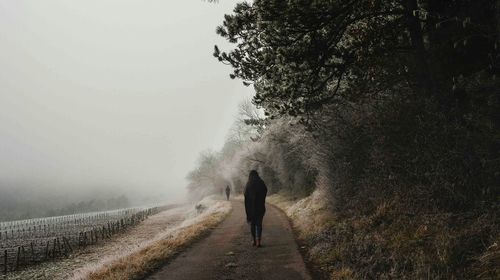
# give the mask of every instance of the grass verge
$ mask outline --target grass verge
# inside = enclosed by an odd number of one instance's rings
[[[216,212],[208,215],[200,221],[190,225],[180,228],[178,231],[167,238],[156,241],[149,245],[139,250],[121,258],[115,260],[88,274],[85,279],[92,280],[140,279],[157,269],[170,260],[179,252],[197,240],[219,224],[230,212],[230,208],[226,208],[225,211]]]
[[[271,195],[267,198],[267,202],[277,207],[285,212],[291,222],[296,237],[301,246],[301,250],[308,266],[315,279],[329,279],[332,272],[323,265],[323,260],[329,257],[324,250],[317,250],[316,246],[311,245],[316,236],[324,232],[334,220],[332,213],[326,204],[326,200],[318,193],[314,193],[310,196],[305,198],[299,199],[285,193]],[[333,278],[336,279],[343,279],[341,278]]]
[[[269,196],[268,201],[283,210],[291,220],[298,239],[306,246],[305,259],[315,271],[325,279],[496,279],[500,279],[500,236],[498,230],[498,209],[493,208],[486,211],[472,211],[460,213],[432,212],[417,212],[408,214],[403,211],[404,206],[394,198],[370,208],[366,207],[349,207],[347,212],[329,208],[320,194],[314,193],[309,197],[297,199],[285,194]]]

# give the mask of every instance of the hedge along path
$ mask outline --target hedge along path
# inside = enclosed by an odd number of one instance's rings
[[[180,228],[166,238],[155,241],[151,244],[141,249],[126,256],[113,261],[99,269],[84,276],[80,279],[99,280],[132,279],[141,279],[153,272],[177,255],[177,253],[184,249],[214,228],[225,219],[231,210],[230,202],[216,202],[226,207],[221,207],[221,210],[215,212],[207,215],[202,215],[200,221],[190,225]]]

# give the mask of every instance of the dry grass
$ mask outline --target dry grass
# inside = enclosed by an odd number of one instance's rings
[[[292,220],[294,228],[307,248],[306,259],[323,279],[461,279],[499,279],[500,275],[500,243],[496,211],[452,213],[440,212],[429,212],[404,214],[405,205],[395,200],[386,200],[374,205],[368,210],[359,205],[347,209],[350,211],[329,210],[321,200],[321,195],[313,194],[297,201],[290,197],[277,195],[270,197],[269,202],[283,209]]]
[[[175,234],[169,238],[159,240],[144,248],[127,256],[114,261],[89,274],[86,279],[93,280],[107,280],[140,279],[149,273],[160,267],[173,257],[180,251],[190,244],[197,240],[220,223],[227,215],[229,211],[224,212],[218,212],[211,214],[199,222],[182,228]]]
[[[321,274],[322,278],[341,279],[352,279],[353,272],[349,268],[345,267],[334,271],[328,266],[331,261],[339,259],[341,254],[334,248],[333,244],[326,242],[317,243],[313,246],[309,246],[312,242],[317,236],[325,233],[329,226],[337,220],[327,204],[328,202],[324,197],[320,191],[316,190],[313,194],[305,198],[297,199],[284,193],[272,195],[267,198],[268,202],[283,210],[292,221],[292,225],[299,239],[308,246],[306,258],[309,264],[313,266],[315,274]]]
[[[267,198],[267,201],[272,204],[283,210],[292,221],[294,229],[296,230],[300,239],[306,239],[313,235],[323,231],[327,226],[335,222],[336,218],[329,207],[328,202],[324,197],[321,191],[317,190],[309,196],[298,200],[295,198],[284,194],[272,195]]]
[[[330,279],[333,280],[349,280],[354,278],[354,274],[350,268],[342,267],[331,272]]]

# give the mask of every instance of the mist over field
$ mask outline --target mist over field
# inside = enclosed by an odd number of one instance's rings
[[[431,1],[427,0],[331,0],[297,1],[265,0],[240,1],[224,0],[150,1],[126,0],[76,0],[16,1],[0,0],[0,279],[103,280],[126,279],[289,279],[500,279],[500,47],[500,0]]]
[[[177,202],[185,198],[186,174],[192,167],[201,151],[221,147],[241,101],[252,94],[251,89],[227,78],[227,68],[213,59],[211,52],[214,44],[225,45],[224,41],[213,32],[225,13],[231,12],[233,1],[221,1],[217,5],[197,0],[175,2],[165,1],[11,1],[1,0],[0,6],[0,210],[3,214],[10,208],[12,219],[19,215],[27,217],[43,214],[41,209],[62,208],[72,204],[93,202],[105,208],[122,198],[122,204],[131,205],[158,202]],[[15,207],[33,206],[29,212],[17,213]]]

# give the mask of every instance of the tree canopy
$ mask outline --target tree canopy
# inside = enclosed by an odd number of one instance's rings
[[[214,55],[219,61],[232,67],[231,79],[241,79],[246,86],[253,85],[256,91],[253,101],[269,117],[249,118],[244,124],[254,126],[256,130],[238,126],[238,130],[259,132],[249,141],[229,142],[231,155],[219,160],[219,168],[230,165],[236,172],[225,174],[235,186],[242,186],[249,169],[257,169],[273,192],[282,192],[292,196],[309,196],[295,204],[301,213],[308,202],[327,201],[325,208],[334,213],[335,221],[313,238],[320,249],[310,251],[341,252],[334,257],[329,253],[319,257],[321,265],[331,272],[330,279],[342,278],[337,272],[349,267],[348,279],[381,278],[401,279],[440,278],[478,278],[498,275],[497,265],[482,261],[498,252],[498,223],[493,222],[498,216],[500,164],[500,91],[498,46],[500,26],[500,0],[308,0],[255,0],[236,4],[233,14],[227,15],[216,32],[233,44],[234,48],[225,51],[215,46]],[[420,239],[414,235],[425,225],[426,234]],[[324,250],[324,244],[332,244],[333,250]],[[437,252],[450,252],[446,257]],[[401,241],[410,232],[409,240]]]
[[[494,75],[498,70],[498,25],[497,1],[487,0],[426,1],[408,0],[353,0],[349,1],[327,0],[310,1],[298,0],[283,1],[279,0],[257,0],[237,4],[232,15],[226,15],[222,26],[217,28],[217,33],[236,45],[234,49],[226,52],[215,46],[214,54],[220,61],[234,67],[230,78],[241,78],[245,85],[253,84],[256,90],[255,103],[265,108],[268,115],[275,116],[292,115],[305,119],[326,104],[357,100],[397,87],[409,89],[419,95],[439,97],[456,88],[457,79],[482,71]]]

